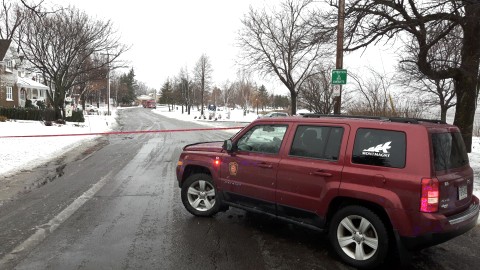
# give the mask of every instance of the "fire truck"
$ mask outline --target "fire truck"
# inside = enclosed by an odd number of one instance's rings
[[[143,107],[146,108],[152,108],[156,109],[156,104],[155,100],[151,99],[149,100],[143,100],[142,103]]]

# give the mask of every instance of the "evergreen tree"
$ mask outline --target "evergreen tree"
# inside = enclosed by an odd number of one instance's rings
[[[130,104],[135,101],[136,98],[135,91],[136,84],[134,71],[132,67],[129,72],[127,74],[123,74],[120,79],[121,86],[122,84],[121,90],[119,93],[119,101],[123,104]]]
[[[173,109],[174,101],[173,90],[173,86],[169,79],[167,79],[167,80],[163,85],[161,89],[161,93],[160,102],[163,103],[168,104],[169,108],[169,112],[171,110],[170,107],[171,104]]]
[[[269,96],[266,87],[263,85],[262,84],[258,90],[259,105],[261,105],[262,109],[263,110],[268,103]]]

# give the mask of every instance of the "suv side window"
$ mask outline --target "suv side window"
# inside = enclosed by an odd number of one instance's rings
[[[339,153],[344,130],[342,127],[316,126],[298,126],[289,154],[293,156],[333,160],[338,160]]]
[[[405,167],[406,147],[406,138],[405,133],[397,131],[391,131],[371,129],[358,129],[355,140],[352,158],[353,163],[377,166],[399,168]]]
[[[264,153],[274,154],[278,153],[287,129],[287,125],[257,125],[246,132],[237,142],[237,146],[238,150],[244,151]]]

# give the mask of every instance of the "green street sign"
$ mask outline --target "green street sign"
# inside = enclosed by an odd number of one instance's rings
[[[347,70],[345,69],[334,69],[336,70],[332,70],[332,79],[331,84],[336,85],[346,84],[347,80]]]

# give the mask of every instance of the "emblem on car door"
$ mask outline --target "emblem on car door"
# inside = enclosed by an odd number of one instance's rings
[[[230,175],[236,176],[236,175],[238,171],[238,163],[234,162],[230,162],[229,165],[229,169]]]

